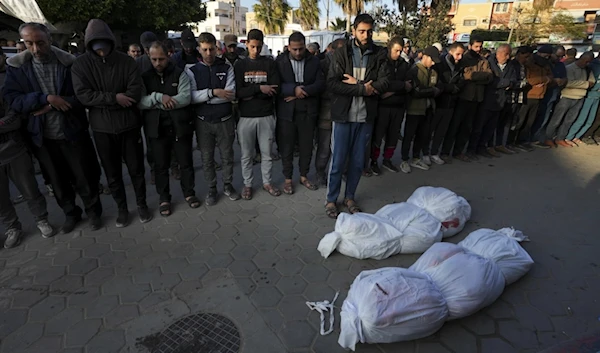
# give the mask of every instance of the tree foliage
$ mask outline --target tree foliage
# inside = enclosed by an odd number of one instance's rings
[[[303,30],[310,30],[318,28],[319,22],[320,11],[317,0],[300,0],[300,6],[296,13],[297,15]]]
[[[554,1],[550,0],[536,0],[531,7],[524,9],[515,9],[513,14],[514,22],[513,26],[514,36],[514,40],[523,44],[532,44],[537,42],[555,38],[562,40],[584,39],[586,36],[586,24],[576,23],[574,17],[568,13],[564,12],[559,9],[554,8]]]
[[[266,34],[280,34],[284,32],[287,23],[288,13],[293,9],[286,0],[260,0],[257,4],[253,5],[253,9],[256,14],[256,20],[264,25]]]
[[[85,26],[91,18],[100,18],[104,20],[114,29],[142,28],[159,31],[164,31],[170,29],[178,29],[185,27],[187,23],[203,21],[207,15],[201,0],[185,0],[171,1],[149,0],[37,0],[41,9],[50,22],[57,24],[62,23],[78,23]]]
[[[414,17],[410,21],[412,25],[412,32],[409,37],[417,48],[424,48],[438,42],[443,45],[447,43],[447,36],[453,29],[453,25],[448,15],[451,5],[451,1],[440,1],[435,8],[428,5],[432,3],[422,0],[419,2],[420,8]]]
[[[364,12],[364,4],[369,0],[334,0],[336,4],[338,4],[342,9],[347,18],[346,29],[347,32],[350,32],[351,21],[351,17],[359,14]]]
[[[370,13],[375,22],[377,32],[378,31],[387,33],[390,38],[396,35],[406,35],[406,29],[403,25],[402,16],[396,11],[388,7],[385,3],[383,6],[378,6],[374,7]]]
[[[342,31],[346,30],[347,24],[347,19],[343,19],[338,17],[336,17],[334,21],[330,22],[330,24],[329,26],[332,31]]]

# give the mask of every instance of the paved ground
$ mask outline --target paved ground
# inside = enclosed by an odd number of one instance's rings
[[[144,340],[181,317],[200,311],[218,312],[232,319],[241,330],[243,352],[298,352],[333,353],[342,351],[336,343],[339,331],[325,338],[318,335],[319,314],[309,311],[303,302],[330,299],[340,290],[340,306],[355,276],[362,270],[388,266],[409,266],[418,256],[399,255],[382,261],[358,261],[336,254],[324,261],[315,249],[321,237],[332,229],[334,223],[323,215],[324,189],[312,192],[298,189],[296,195],[273,198],[259,191],[252,202],[221,200],[216,207],[191,210],[183,203],[179,190],[173,194],[178,205],[173,216],[142,225],[136,219],[127,229],[114,228],[115,207],[110,196],[104,196],[106,229],[91,233],[84,224],[73,233],[44,240],[27,227],[31,235],[16,249],[0,250],[0,351],[4,353],[29,352],[124,352],[145,351]],[[377,178],[363,179],[359,188],[360,205],[369,213],[390,202],[404,201],[416,187],[423,185],[445,186],[466,197],[473,207],[473,218],[464,232],[448,241],[458,242],[472,230],[483,227],[498,228],[511,225],[524,231],[533,241],[524,245],[536,262],[530,274],[508,288],[495,304],[470,317],[447,323],[437,334],[421,340],[387,345],[360,345],[357,352],[503,352],[536,352],[600,328],[600,239],[597,224],[600,183],[600,147],[583,147],[578,149],[543,151],[469,164],[457,163],[407,175],[386,174]],[[63,219],[54,201],[50,200],[51,220],[58,225]],[[199,197],[205,194],[201,172],[197,175]],[[32,224],[22,203],[18,208],[25,223]],[[275,180],[281,184],[280,163],[276,163]],[[154,190],[149,188],[151,206],[157,202]],[[240,185],[238,160],[236,186]]]

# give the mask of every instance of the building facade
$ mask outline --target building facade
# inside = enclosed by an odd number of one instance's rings
[[[241,6],[240,0],[223,1],[219,0],[206,1],[206,19],[195,24],[193,31],[196,36],[203,32],[209,32],[215,35],[216,39],[223,40],[225,35],[230,34],[234,34],[240,36],[245,36],[248,30],[246,19],[246,14],[249,8]]]

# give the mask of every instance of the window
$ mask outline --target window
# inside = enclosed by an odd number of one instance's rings
[[[463,26],[476,26],[477,24],[477,20],[475,19],[464,19],[463,22]]]
[[[484,20],[483,18],[481,22],[485,24],[486,23],[488,23],[488,19],[486,18],[484,18]]]
[[[496,5],[495,3],[494,12],[497,13],[504,13],[508,12],[508,3],[497,3]]]

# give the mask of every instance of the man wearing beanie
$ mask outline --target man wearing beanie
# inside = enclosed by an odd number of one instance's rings
[[[140,42],[142,46],[143,54],[135,59],[138,66],[140,70],[140,74],[145,72],[153,68],[152,64],[149,57],[149,49],[153,42],[158,40],[156,35],[153,32],[147,31],[140,36]]]
[[[181,34],[181,45],[183,49],[172,56],[172,59],[176,64],[179,68],[184,69],[189,68],[202,60],[201,55],[197,50],[198,44],[196,39],[193,33],[190,29],[184,29]]]
[[[125,227],[129,221],[129,216],[125,188],[122,175],[122,161],[124,160],[133,184],[139,216],[142,223],[148,222],[153,218],[146,204],[146,189],[144,177],[144,160],[140,118],[135,105],[141,99],[143,83],[136,63],[127,54],[115,51],[115,37],[106,23],[98,19],[92,19],[88,24],[85,34],[86,53],[75,60],[72,68],[73,84],[77,98],[85,106],[89,108],[89,120],[99,155],[112,195],[118,207],[117,227]]]

